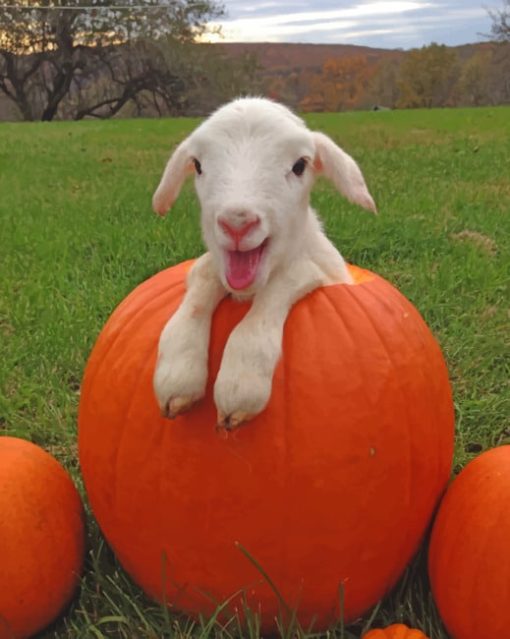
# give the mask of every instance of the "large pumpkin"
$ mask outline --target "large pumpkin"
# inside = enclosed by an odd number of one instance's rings
[[[510,636],[510,445],[487,451],[468,464],[449,488],[442,502],[433,528],[429,553],[429,570],[433,594],[443,621],[455,639],[502,639]]]
[[[223,438],[216,431],[212,387],[228,335],[250,307],[227,298],[219,305],[212,323],[209,383],[206,398],[196,408],[172,422],[161,418],[151,386],[160,331],[182,300],[189,262],[161,272],[134,290],[112,315],[94,347],[84,376],[79,417],[79,451],[85,484],[96,519],[126,569],[148,594],[192,614],[209,614],[230,597],[229,612],[245,603],[262,616],[263,628],[270,629],[281,606],[296,609],[302,625],[323,628],[340,616],[339,601],[343,598],[345,619],[352,619],[370,607],[391,588],[417,548],[450,474],[453,443],[453,411],[447,372],[440,349],[417,311],[398,291],[377,275],[351,268],[359,284],[330,286],[315,291],[295,305],[286,322],[282,356],[275,373],[268,409],[239,430]]]
[[[383,629],[374,629],[365,634],[362,639],[429,639],[421,630],[409,628],[409,627],[403,624],[394,624]]]
[[[69,476],[58,462],[48,453],[28,441],[5,436],[0,438],[0,639],[20,639],[31,636],[54,620],[69,601],[78,583],[83,562],[84,540],[83,510],[80,498]]]

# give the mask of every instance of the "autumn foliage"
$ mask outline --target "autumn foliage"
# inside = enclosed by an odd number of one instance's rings
[[[433,44],[408,51],[390,51],[359,54],[353,53],[329,58],[318,68],[295,69],[290,73],[268,74],[265,79],[267,93],[272,97],[282,100],[304,112],[331,112],[378,107],[393,108],[425,108],[451,106],[474,106],[510,103],[510,43],[486,43],[478,45],[455,48]]]
[[[301,102],[301,109],[310,110],[331,111],[350,110],[356,107],[363,100],[376,69],[366,55],[356,55],[326,60],[320,74],[312,78],[310,95],[306,96]]]

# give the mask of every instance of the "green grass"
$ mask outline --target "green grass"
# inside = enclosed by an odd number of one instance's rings
[[[0,124],[0,433],[25,437],[45,447],[66,465],[81,488],[76,456],[76,420],[80,380],[88,354],[106,318],[132,288],[158,270],[202,252],[196,201],[189,186],[164,221],[152,214],[149,201],[171,147],[196,125],[194,120],[114,121],[107,122]],[[309,115],[309,124],[330,134],[359,160],[381,213],[374,218],[343,201],[326,182],[317,186],[313,199],[325,222],[328,233],[349,260],[376,271],[397,285],[418,307],[443,347],[453,383],[457,420],[455,463],[456,471],[483,449],[510,441],[510,309],[510,108]],[[89,516],[87,564],[81,591],[63,619],[43,637],[231,637],[237,633],[235,621],[223,632],[217,623],[180,620],[146,599],[121,571]],[[446,639],[429,594],[422,551],[393,593],[369,617],[353,627],[331,629],[330,637],[358,638],[362,626],[402,620],[425,629],[432,639]],[[248,634],[257,637],[256,627]]]

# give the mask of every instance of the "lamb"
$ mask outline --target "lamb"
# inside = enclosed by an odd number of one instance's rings
[[[187,176],[195,172],[195,186],[201,208],[202,233],[208,251],[195,262],[187,278],[187,289],[182,303],[161,334],[154,378],[155,394],[163,415],[171,419],[192,408],[205,394],[208,371],[208,352],[211,321],[216,306],[228,294],[239,300],[252,299],[251,309],[229,336],[214,387],[218,428],[233,429],[262,412],[269,401],[274,370],[280,356],[284,324],[293,304],[319,286],[351,282],[344,259],[323,232],[318,218],[308,199],[316,177],[323,174],[349,200],[375,213],[376,208],[357,163],[325,134],[310,131],[302,120],[283,105],[263,98],[241,98],[227,104],[215,112],[187,137],[171,155],[153,199],[153,209],[163,216],[175,201]]]

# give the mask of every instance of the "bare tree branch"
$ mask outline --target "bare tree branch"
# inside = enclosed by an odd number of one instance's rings
[[[492,21],[491,32],[492,36],[498,41],[503,42],[510,42],[510,0],[503,0],[503,8],[499,10],[492,10],[488,9],[487,11]]]
[[[162,84],[168,79],[169,71],[161,62],[161,55],[156,56],[157,62],[153,63],[147,54],[146,42],[152,42],[152,53],[157,52],[157,42],[170,34],[175,43],[181,44],[192,41],[196,34],[202,31],[208,19],[220,16],[223,10],[216,0],[126,0],[121,7],[112,0],[95,0],[94,7],[85,8],[70,0],[45,0],[45,6],[35,6],[28,0],[2,0],[0,7],[0,91],[17,104],[25,119],[53,120],[62,108],[69,115],[78,94],[84,91],[81,101],[95,97],[95,103],[82,104],[75,110],[74,117],[97,114],[103,107],[112,117],[140,92]],[[109,88],[103,79],[109,73],[114,86]],[[94,84],[102,86],[102,94],[89,88]]]

